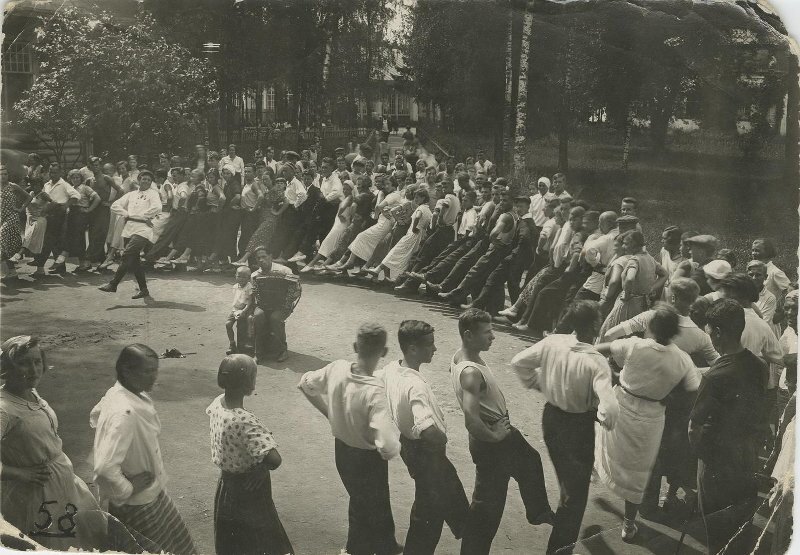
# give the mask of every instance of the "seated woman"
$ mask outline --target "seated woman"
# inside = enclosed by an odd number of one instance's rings
[[[375,249],[384,237],[391,232],[393,221],[387,214],[393,207],[400,204],[401,193],[397,192],[398,183],[394,176],[390,176],[385,182],[386,197],[375,207],[375,213],[379,215],[377,223],[359,234],[351,244],[348,250],[338,263],[325,268],[335,272],[346,272],[360,263],[362,264],[371,257]]]
[[[416,208],[411,217],[411,224],[406,233],[389,252],[376,268],[371,268],[367,270],[376,280],[382,271],[388,280],[393,280],[405,270],[412,256],[425,238],[428,226],[432,218],[432,214],[428,205],[429,197],[427,190],[421,189],[414,194],[413,204]]]
[[[344,197],[340,203],[336,218],[331,229],[322,242],[316,254],[309,264],[301,269],[299,273],[307,273],[313,270],[321,268],[321,261],[326,261],[329,256],[334,250],[340,238],[346,231],[351,222],[355,206],[354,203],[353,185],[352,181],[346,180],[343,184]]]
[[[0,375],[5,382],[0,391],[0,452],[2,488],[2,500],[1,507],[3,518],[50,550],[65,551],[71,548],[90,550],[105,548],[107,519],[88,487],[75,473],[71,462],[62,449],[62,441],[58,434],[58,421],[55,413],[35,390],[47,366],[37,338],[29,336],[15,336],[2,343],[0,359]]]

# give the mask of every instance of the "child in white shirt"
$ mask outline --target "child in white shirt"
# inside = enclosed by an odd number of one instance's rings
[[[237,347],[236,334],[233,327],[236,326],[239,336],[239,343],[243,348],[242,331],[245,331],[245,337],[249,337],[249,331],[247,327],[243,328],[239,326],[247,326],[248,320],[247,315],[252,312],[253,302],[253,288],[250,279],[249,267],[238,267],[236,274],[236,282],[233,287],[234,292],[232,305],[232,309],[227,318],[226,323],[226,329],[230,347],[226,354],[232,354],[240,351]]]

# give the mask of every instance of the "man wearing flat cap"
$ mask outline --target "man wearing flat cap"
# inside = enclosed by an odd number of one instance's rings
[[[672,278],[684,277],[691,278],[697,283],[700,288],[700,295],[705,295],[713,291],[707,282],[703,267],[714,259],[714,255],[716,251],[718,242],[714,236],[704,234],[691,237],[685,241],[690,250],[690,259],[682,261],[678,266]]]

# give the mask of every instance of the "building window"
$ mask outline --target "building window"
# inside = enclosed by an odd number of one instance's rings
[[[399,92],[395,93],[397,100],[397,116],[409,116],[410,114],[411,98],[405,93]]]
[[[264,107],[266,111],[271,112],[275,112],[275,88],[271,85],[266,91],[265,98],[265,102]]]
[[[11,43],[2,55],[2,71],[12,73],[25,73],[29,74],[33,73],[32,54],[31,43]]]

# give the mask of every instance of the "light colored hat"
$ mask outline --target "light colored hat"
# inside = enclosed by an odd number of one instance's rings
[[[709,277],[720,280],[725,278],[732,273],[732,269],[729,263],[724,260],[713,260],[705,265],[703,268],[704,273]]]
[[[547,177],[542,177],[538,178],[537,185],[542,184],[544,184],[548,189],[551,185],[551,180]]]
[[[718,242],[715,236],[709,235],[698,235],[691,238],[686,241],[687,244],[696,244],[707,247],[707,248],[716,250]]]

